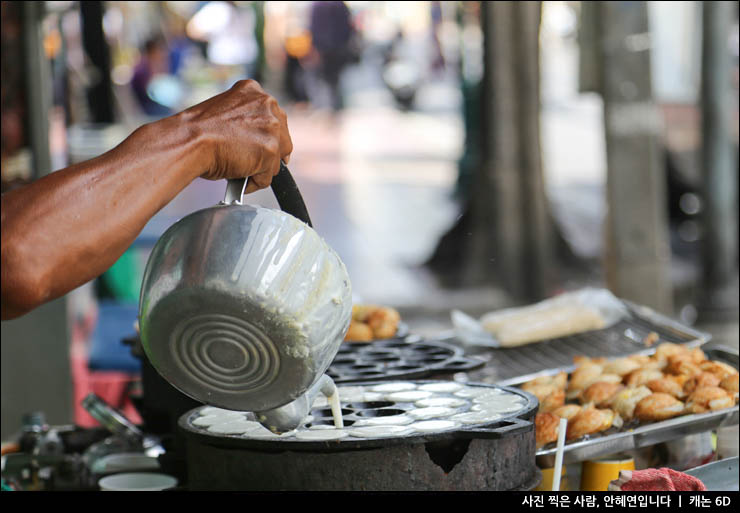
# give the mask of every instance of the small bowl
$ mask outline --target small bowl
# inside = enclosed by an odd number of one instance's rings
[[[178,482],[176,478],[168,475],[156,473],[124,473],[108,476],[103,478],[98,481],[99,488],[103,491],[160,491],[172,489],[177,486]]]

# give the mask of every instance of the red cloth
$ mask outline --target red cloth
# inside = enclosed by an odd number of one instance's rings
[[[619,479],[613,481],[609,484],[608,491],[705,491],[707,487],[698,479],[690,475],[667,468],[662,468],[658,469],[650,469],[635,471],[620,471]]]

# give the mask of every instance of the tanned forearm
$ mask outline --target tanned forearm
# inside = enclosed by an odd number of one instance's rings
[[[181,120],[182,114],[141,127],[116,148],[96,158],[53,173],[20,190],[12,191],[2,196],[2,319],[12,318],[23,314],[40,304],[58,297],[100,275],[114,263],[132,243],[152,216],[171,200],[206,168],[202,146],[208,143]]]
[[[50,300],[59,297],[101,274],[111,266],[133,242],[150,218],[198,176],[213,180],[250,177],[245,193],[268,187],[279,168],[280,159],[288,161],[292,148],[286,116],[275,100],[254,81],[239,81],[231,89],[173,116],[141,127],[114,149],[97,158],[68,167],[2,196],[1,218],[2,230],[1,302],[2,320],[17,317]]]

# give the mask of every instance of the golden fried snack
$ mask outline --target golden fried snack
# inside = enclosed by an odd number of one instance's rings
[[[679,344],[665,342],[658,345],[654,354],[654,358],[660,360],[665,360],[678,355],[683,355],[689,353],[686,347]]]
[[[689,351],[689,353],[693,362],[699,364],[707,360],[706,355],[703,351],[702,349],[697,347]]]
[[[732,407],[735,403],[735,399],[722,387],[698,387],[689,397],[686,404],[687,411],[694,413],[704,413],[708,411],[713,411]]]
[[[379,307],[375,305],[371,305],[355,304],[352,308],[352,319],[356,321],[365,322],[369,314],[373,311]]]
[[[637,404],[643,399],[651,395],[652,391],[644,385],[636,388],[626,388],[616,394],[612,401],[612,407],[624,420],[631,420],[634,416],[634,411]]]
[[[565,418],[569,420],[573,418],[577,413],[581,411],[582,407],[580,405],[570,404],[566,404],[552,411],[556,415],[562,418]]]
[[[639,364],[639,366],[643,366],[651,362],[652,362],[652,360],[649,356],[645,355],[644,355],[634,354],[636,355],[631,355],[626,357],[626,359],[634,362]]]
[[[683,374],[691,376],[701,373],[702,369],[694,362],[690,354],[687,351],[686,353],[669,357],[667,366],[666,366],[665,371],[671,374]]]
[[[559,407],[563,406],[565,402],[565,391],[561,389],[558,389],[553,392],[544,398],[540,403],[540,411],[547,412],[552,411]]]
[[[533,381],[522,386],[522,389],[537,397],[540,404],[539,411],[546,412],[563,405],[565,401],[565,391],[552,384],[532,384]]]
[[[532,387],[544,385],[550,385],[559,389],[566,389],[568,375],[564,371],[554,375],[540,376],[524,384],[521,388],[526,391],[529,391],[529,387]]]
[[[598,407],[601,407],[609,405],[618,392],[619,392],[625,388],[621,383],[613,383],[602,381],[597,381],[586,388],[582,393],[580,397],[582,404],[586,404],[591,403]]]
[[[612,410],[606,409],[599,409],[592,407],[584,408],[573,417],[568,423],[566,437],[567,440],[573,440],[589,434],[600,432],[610,428],[615,418],[615,414]]]
[[[624,377],[624,383],[629,387],[638,387],[644,385],[652,380],[660,379],[663,377],[663,373],[659,370],[649,367],[641,367]]]
[[[697,388],[706,387],[718,387],[721,381],[719,377],[714,374],[707,372],[701,372],[699,374],[689,377],[684,384],[684,391],[687,395],[693,393]]]
[[[393,337],[396,333],[400,319],[400,314],[394,309],[386,307],[380,307],[368,313],[366,320],[367,323],[371,328],[376,339],[384,339]]]
[[[603,372],[603,366],[599,364],[589,362],[585,362],[575,369],[571,375],[568,385],[568,399],[576,398],[584,389],[595,381]]]
[[[719,386],[727,391],[732,394],[738,394],[738,385],[740,374],[736,373],[726,377],[719,383]]]
[[[529,385],[521,386],[523,390],[535,396],[541,402],[552,393],[556,392],[560,389],[553,385],[547,384],[540,384],[538,385]]]
[[[690,376],[683,374],[676,375],[666,374],[665,377],[675,382],[681,386],[682,387],[686,386],[685,385],[691,378]]]
[[[592,364],[605,365],[609,360],[605,357],[600,357],[596,358],[579,355],[573,357],[573,362],[576,367],[579,367],[586,364]]]
[[[557,441],[560,417],[549,412],[535,414],[535,425],[536,447],[539,448],[549,443]]]
[[[643,365],[635,359],[625,357],[616,359],[609,362],[604,366],[603,373],[616,374],[620,376],[624,376],[637,369]]]
[[[679,399],[683,398],[685,394],[683,387],[675,380],[668,377],[663,377],[663,378],[651,380],[646,383],[646,385],[653,393],[665,393],[673,396]]]
[[[354,342],[365,342],[373,340],[373,333],[371,328],[367,324],[358,321],[352,320],[344,339],[345,341]]]
[[[711,373],[717,376],[721,380],[728,376],[739,373],[734,367],[729,365],[722,362],[716,361],[703,361],[699,366],[702,371]]]
[[[642,421],[658,421],[665,420],[680,415],[684,412],[684,403],[680,401],[671,395],[663,393],[654,393],[637,402],[634,412],[635,417]]]
[[[659,337],[660,338],[658,334],[654,332],[650,332],[643,340],[643,344],[647,347],[651,347],[652,346],[659,341]]]

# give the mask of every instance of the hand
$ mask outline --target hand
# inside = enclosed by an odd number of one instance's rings
[[[257,82],[252,80],[242,80],[223,93],[190,108],[182,113],[184,117],[208,142],[210,158],[201,177],[212,180],[249,177],[245,193],[269,187],[273,176],[279,172],[281,159],[288,163],[293,147],[287,124],[287,117],[274,98],[265,92]]]

